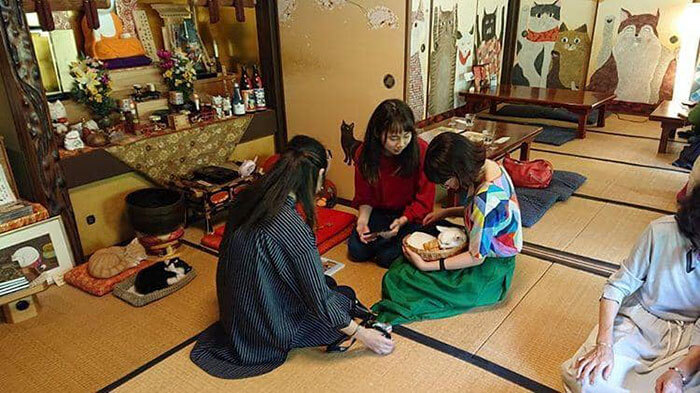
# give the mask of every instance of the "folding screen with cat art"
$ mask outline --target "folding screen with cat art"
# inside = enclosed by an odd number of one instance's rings
[[[662,2],[651,0],[637,0],[633,1],[613,0],[604,2],[599,5],[592,55],[590,60],[588,85],[587,89],[596,91],[615,92],[619,101],[648,104],[653,104],[672,98],[677,54],[679,46],[677,35],[679,17],[689,0],[666,0]]]
[[[416,113],[425,113],[429,116],[443,113],[463,104],[458,92],[467,90],[468,84],[465,76],[475,62],[487,63],[490,71],[500,76],[500,69],[503,56],[502,51],[507,5],[507,0],[432,0],[432,9],[427,10],[427,23],[429,37],[427,71],[422,68],[417,72],[423,53],[424,36],[419,32],[424,25],[419,22],[420,14],[412,13],[410,52],[407,69],[407,100]],[[419,81],[427,82],[427,98],[421,102],[417,95]],[[422,102],[427,105],[427,112],[418,109]],[[428,7],[427,0],[414,0],[413,3],[419,2]],[[413,4],[413,11],[421,8]]]
[[[592,28],[595,10],[595,0],[527,0],[522,2],[519,12],[515,63],[512,72],[511,80],[513,84],[526,86],[575,89],[581,89],[585,84],[590,53]]]

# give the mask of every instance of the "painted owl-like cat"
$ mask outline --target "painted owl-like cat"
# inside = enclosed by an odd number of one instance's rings
[[[562,87],[574,90],[578,90],[585,84],[586,66],[589,59],[591,43],[587,31],[587,25],[585,24],[574,30],[569,30],[564,22],[560,27],[558,39],[554,46],[552,54],[558,54],[558,73],[553,66],[549,69],[548,87],[555,88]],[[554,76],[559,80],[560,86],[552,86],[550,81]],[[553,59],[552,64],[556,62]]]
[[[517,63],[514,67],[512,77],[513,84],[528,86],[545,86],[550,67],[551,53],[558,38],[561,15],[561,7],[560,0],[547,4],[540,4],[535,1],[529,11],[529,15],[521,15],[520,20],[527,18],[527,29],[522,31],[517,43]]]
[[[436,115],[453,109],[454,101],[453,91],[456,77],[455,62],[457,51],[457,40],[461,38],[461,34],[457,29],[457,4],[453,10],[445,11],[436,7],[433,14],[433,51],[430,57],[429,72],[429,90],[428,110],[430,115]]]
[[[657,28],[660,17],[659,9],[655,14],[643,14],[633,15],[625,9],[621,9],[620,22],[615,43],[612,49],[611,55],[602,67],[595,71],[590,80],[589,90],[607,92],[615,92],[618,100],[624,101],[654,104],[662,100],[670,99],[672,95],[673,84],[676,62],[674,52],[664,46],[659,38]]]

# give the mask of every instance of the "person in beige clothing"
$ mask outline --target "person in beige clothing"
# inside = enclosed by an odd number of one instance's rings
[[[661,217],[650,224],[618,271],[610,277],[604,288],[600,301],[599,324],[574,356],[562,365],[562,376],[566,393],[663,393],[700,392],[700,185],[697,185],[684,200],[676,216]]]

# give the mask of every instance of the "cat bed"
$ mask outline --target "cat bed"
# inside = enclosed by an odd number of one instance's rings
[[[113,295],[116,297],[130,304],[135,307],[141,307],[167,296],[177,291],[182,288],[194,279],[197,275],[196,271],[193,267],[184,277],[177,282],[163,289],[155,291],[145,295],[138,294],[134,289],[134,284],[136,280],[136,274],[114,286]]]
[[[566,128],[554,126],[544,126],[542,132],[536,136],[534,141],[538,143],[548,144],[549,145],[560,146],[577,138],[577,129]]]
[[[317,240],[317,245],[320,254],[323,254],[349,237],[353,230],[356,217],[352,214],[328,208],[317,207],[317,227],[315,232]],[[223,235],[225,230],[225,225],[216,226],[214,233],[205,235],[201,240],[201,244],[207,247],[218,250],[223,239]]]
[[[587,179],[585,176],[572,172],[555,170],[553,174],[551,183],[547,188],[541,189],[535,189],[516,187],[516,194],[520,205],[522,224],[525,227],[530,227],[537,223],[556,202],[568,200],[573,194]]]
[[[497,110],[496,115],[526,118],[538,118],[576,123],[578,123],[578,115],[564,108],[554,108],[535,105],[522,105],[508,104]],[[592,125],[597,123],[598,117],[598,110],[590,113],[587,119],[587,124]]]
[[[141,262],[138,266],[130,268],[122,272],[117,275],[107,279],[102,279],[93,277],[89,274],[88,267],[88,263],[82,264],[72,269],[64,274],[64,281],[73,286],[83,291],[96,296],[102,296],[112,291],[115,285],[124,280],[133,276],[141,270],[157,262],[149,259]]]

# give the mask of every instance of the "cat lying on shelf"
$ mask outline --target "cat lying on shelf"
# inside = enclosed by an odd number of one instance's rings
[[[192,270],[191,266],[177,257],[168,260],[159,262],[140,271],[136,277],[134,287],[136,293],[143,295],[151,293],[158,290],[164,289],[180,281],[188,273]]]

